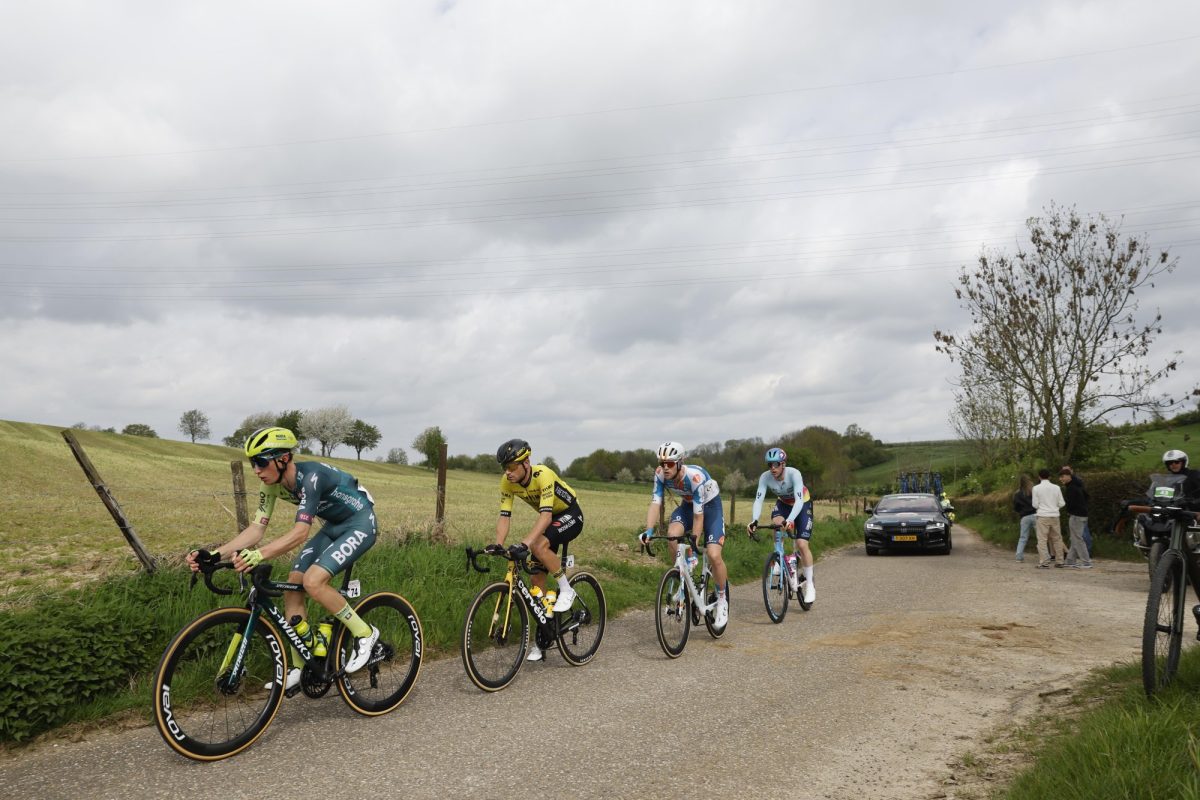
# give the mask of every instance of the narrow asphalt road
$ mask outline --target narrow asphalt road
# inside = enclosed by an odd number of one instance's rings
[[[1034,569],[958,528],[952,556],[867,556],[860,545],[830,555],[816,566],[817,604],[806,613],[793,604],[781,625],[769,623],[757,582],[734,588],[730,632],[719,642],[695,630],[682,658],[669,661],[658,648],[651,611],[636,611],[611,621],[602,648],[592,664],[574,669],[557,656],[525,668],[508,690],[485,695],[470,684],[457,657],[427,664],[407,704],[384,718],[366,719],[347,709],[335,692],[316,702],[300,696],[287,700],[271,728],[250,750],[212,765],[189,762],[166,747],[153,727],[91,734],[85,741],[48,743],[0,761],[0,782],[12,796],[36,798],[260,798],[274,796],[427,798],[539,796],[623,798],[706,796],[874,800],[940,797],[955,757],[978,745],[984,735],[1037,708],[1039,690],[1069,686],[1091,667],[1136,655],[1147,584],[1145,566],[1101,561],[1093,571]]]

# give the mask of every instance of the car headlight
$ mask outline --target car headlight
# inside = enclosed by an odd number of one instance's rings
[[[928,522],[927,527],[934,530],[941,530],[945,528],[945,522]]]
[[[877,532],[882,531],[883,527],[880,523],[870,522],[868,521],[865,525],[865,530],[870,531]]]

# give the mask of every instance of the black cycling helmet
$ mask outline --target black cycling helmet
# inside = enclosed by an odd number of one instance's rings
[[[503,466],[511,463],[523,461],[529,458],[531,451],[530,445],[523,439],[515,438],[507,441],[500,446],[497,452],[496,457],[497,462]]]

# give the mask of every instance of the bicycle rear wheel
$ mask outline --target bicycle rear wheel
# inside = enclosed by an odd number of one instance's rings
[[[167,744],[183,756],[201,761],[214,761],[234,755],[256,741],[272,721],[282,701],[287,664],[283,638],[266,619],[258,617],[241,663],[237,663],[237,653],[249,624],[250,612],[244,608],[221,608],[202,615],[180,630],[167,647],[156,670],[153,690],[156,726]]]
[[[529,617],[525,605],[511,593],[507,582],[496,582],[484,588],[475,598],[467,612],[461,641],[462,659],[468,675],[477,687],[485,691],[498,691],[510,684],[523,665],[528,645]]]
[[[762,587],[764,603],[768,615],[772,622],[778,624],[783,620],[788,607],[789,597],[785,574],[786,569],[778,552],[772,552],[768,557],[764,566],[762,578]]]
[[[1144,688],[1149,698],[1170,683],[1176,672],[1180,656],[1183,631],[1183,615],[1186,590],[1186,566],[1183,555],[1178,550],[1168,549],[1160,558],[1151,583],[1143,629],[1142,656],[1142,671]]]
[[[560,651],[567,662],[576,666],[585,664],[592,659],[600,646],[606,623],[606,604],[603,591],[597,579],[590,574],[581,572],[571,577],[570,584],[576,592],[576,598],[568,611],[555,614],[556,634]]]
[[[361,715],[374,716],[390,712],[403,703],[413,688],[422,664],[423,632],[419,618],[409,603],[400,595],[389,592],[377,592],[369,595],[356,606],[355,611],[364,621],[378,629],[380,634],[367,665],[355,673],[343,675],[337,680],[338,689],[346,703]],[[346,627],[340,626],[335,642],[335,669],[341,671],[350,656],[356,640]]]

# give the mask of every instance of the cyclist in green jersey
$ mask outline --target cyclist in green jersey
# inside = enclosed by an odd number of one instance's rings
[[[257,511],[251,523],[234,538],[214,551],[222,560],[231,559],[238,572],[246,572],[265,560],[286,554],[304,542],[288,576],[288,582],[303,584],[304,592],[289,591],[284,594],[284,606],[297,633],[312,643],[314,632],[305,617],[305,594],[310,596],[344,624],[358,640],[346,663],[346,672],[352,673],[365,666],[380,632],[360,618],[331,583],[332,577],[347,568],[375,543],[377,528],[372,497],[352,475],[322,463],[295,461],[293,451],[298,442],[294,432],[277,426],[257,430],[247,438],[244,450],[263,486]],[[291,531],[258,548],[278,498],[298,506]],[[301,669],[290,669],[286,686],[289,690],[299,684]],[[194,550],[185,558],[193,571],[199,570]],[[310,531],[317,518],[325,523],[314,536]]]

